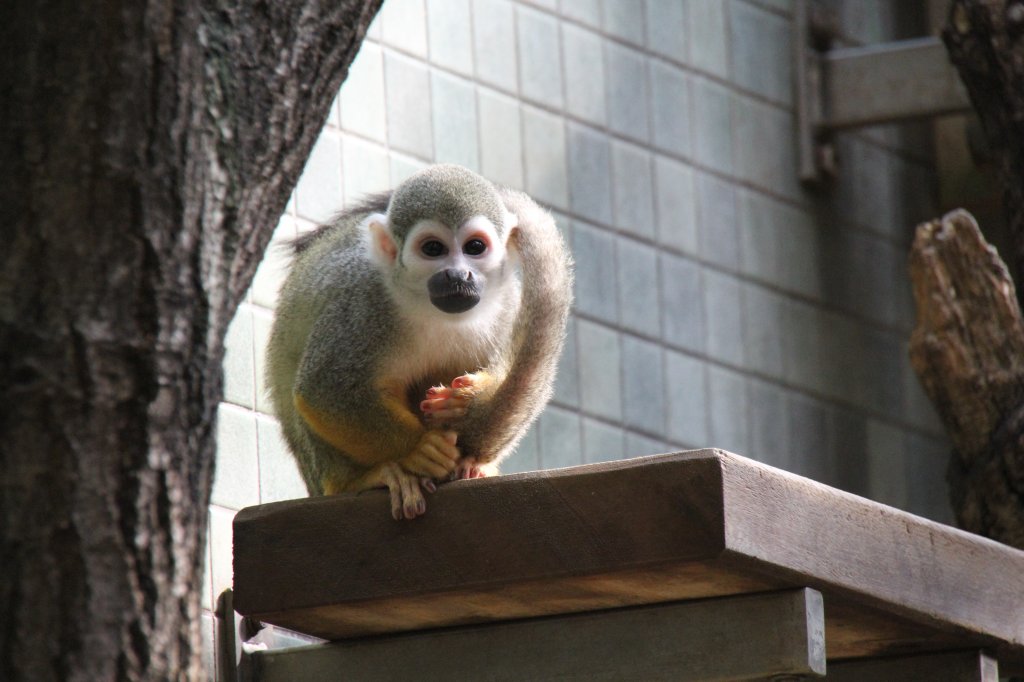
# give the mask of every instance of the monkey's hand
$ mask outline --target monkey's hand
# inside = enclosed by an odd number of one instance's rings
[[[473,457],[465,457],[460,460],[451,475],[452,480],[456,480],[478,478],[493,476],[498,473],[498,468],[496,464],[492,463],[482,463]]]
[[[465,416],[473,400],[489,387],[494,382],[486,372],[477,372],[456,377],[451,383],[451,387],[441,386],[433,387],[427,390],[425,399],[420,403],[420,409],[424,416],[425,421],[429,424],[436,424],[445,423]]]

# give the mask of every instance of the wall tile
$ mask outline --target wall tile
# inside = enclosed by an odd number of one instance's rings
[[[514,452],[501,464],[501,473],[506,474],[540,470],[539,420],[532,424]]]
[[[583,459],[584,463],[594,463],[611,461],[622,459],[626,454],[623,430],[619,427],[615,426],[590,418],[583,417],[582,422],[582,437]]]
[[[573,211],[591,220],[609,225],[612,221],[610,144],[606,136],[592,129],[568,123],[568,150],[570,205]]]
[[[622,419],[621,352],[621,345],[618,333],[606,327],[584,320],[579,320],[577,325],[580,372],[581,405],[584,410],[595,415],[616,421]]]
[[[431,78],[433,114],[434,154],[433,161],[455,163],[476,171],[480,170],[479,151],[479,136],[475,87],[471,82],[448,75],[438,71],[432,71]]]
[[[553,399],[565,406],[572,407],[580,407],[579,367],[577,351],[576,328],[576,319],[570,315],[567,325],[565,345],[559,360],[556,380],[554,390]]]
[[[786,469],[790,466],[790,434],[788,393],[775,385],[750,378],[747,385],[750,416],[750,456],[770,465]]]
[[[765,375],[780,379],[784,377],[784,338],[787,333],[785,312],[786,306],[783,298],[777,294],[756,285],[747,284],[743,286],[743,332],[744,366]]]
[[[666,418],[664,372],[662,364],[662,350],[660,346],[628,335],[623,335],[621,344],[623,368],[623,409],[625,425],[640,430],[653,434],[662,433]]]
[[[683,63],[688,60],[687,11],[687,4],[682,2],[665,2],[661,0],[645,0],[645,10],[647,38],[647,44],[650,49],[677,62]]]
[[[749,417],[748,400],[746,386],[748,381],[744,375],[712,365],[708,367],[708,384],[709,436],[711,445],[740,455],[749,456],[750,447],[748,423]]]
[[[387,136],[383,57],[381,48],[376,44],[364,42],[359,51],[339,94],[340,123],[344,130],[368,137],[382,143],[386,142]]]
[[[686,6],[689,21],[688,34],[690,49],[690,62],[695,68],[726,79],[729,71],[728,63],[730,38],[727,31],[726,10],[726,3],[721,0],[688,0]]]
[[[703,287],[701,266],[688,259],[662,254],[660,270],[661,276],[661,291],[663,330],[663,339],[668,345],[692,351],[703,351],[705,347],[705,321]]]
[[[255,384],[253,322],[251,305],[242,303],[227,330],[225,341],[225,353],[223,362],[224,380],[224,401],[251,409],[255,406]]]
[[[825,319],[821,310],[802,302],[786,300],[784,314],[786,333],[784,337],[783,358],[784,373],[788,382],[810,389],[819,390],[823,389],[827,383],[824,379],[827,365],[824,344]]]
[[[735,170],[737,175],[766,190],[793,200],[802,200],[803,194],[797,172],[795,134],[795,120],[792,113],[743,97],[736,97],[734,122],[735,132]]]
[[[811,298],[820,299],[824,295],[821,229],[806,212],[752,191],[742,190],[738,196],[737,208],[740,239],[741,268],[743,272],[768,283]]]
[[[678,162],[659,156],[655,156],[655,198],[658,240],[660,244],[689,254],[698,254],[698,225],[696,217],[696,195],[694,189],[694,174],[690,167]]]
[[[667,410],[667,423],[666,434],[668,438],[689,448],[699,448],[711,446],[708,429],[708,390],[707,371],[705,363],[695,358],[679,353],[668,351],[665,355]]]
[[[626,431],[625,446],[625,454],[623,458],[633,458],[651,455],[671,453],[679,450],[670,444],[660,440],[650,438],[646,436],[629,431]]]
[[[304,498],[308,496],[308,492],[299,472],[297,464],[288,447],[277,421],[263,416],[257,416],[257,433],[259,453],[260,499],[261,504],[283,500]]]
[[[601,0],[560,0],[561,11],[564,16],[596,28],[601,26]]]
[[[517,88],[516,40],[513,6],[508,0],[472,0],[474,54],[477,78],[481,81],[509,92],[515,93]]]
[[[832,477],[834,455],[831,448],[831,421],[830,410],[819,400],[795,393],[791,393],[789,403],[790,456],[786,467],[789,471],[821,481]]]
[[[550,405],[541,415],[539,423],[539,430],[541,450],[541,466],[545,469],[575,466],[583,463],[582,444],[579,415],[574,412]]]
[[[256,410],[265,414],[274,414],[266,381],[267,362],[266,347],[269,339],[274,317],[272,313],[254,306],[253,311],[253,345],[255,365]]]
[[[524,97],[551,108],[561,109],[563,105],[563,93],[559,23],[549,14],[520,6],[517,10],[517,25],[520,86],[520,91]]]
[[[427,58],[428,45],[425,4],[423,0],[388,0],[382,7],[380,11],[381,25],[381,34],[383,41],[393,47],[410,53],[421,58]]]
[[[369,194],[391,189],[390,159],[384,147],[347,135],[344,140],[343,159],[344,196],[346,205],[351,205],[363,199]]]
[[[715,263],[731,270],[737,270],[741,261],[740,244],[736,206],[736,190],[734,185],[709,174],[699,173],[695,177],[699,220],[699,238],[702,255]]]
[[[653,238],[656,230],[654,214],[652,166],[650,154],[644,148],[614,139],[612,143],[613,195],[613,213],[616,226],[642,237]]]
[[[478,92],[478,101],[481,137],[481,167],[483,175],[496,182],[515,188],[523,188],[522,142],[519,105],[515,99],[482,89]]]
[[[217,462],[211,499],[212,504],[236,510],[259,503],[259,479],[255,415],[251,412],[222,402],[218,410],[217,440],[218,444]]]
[[[707,332],[706,351],[711,358],[736,366],[742,366],[744,359],[743,303],[740,282],[733,277],[708,269],[704,273],[704,307],[706,316]]]
[[[930,439],[911,433],[907,439],[907,452],[905,476],[907,481],[907,510],[934,520],[941,523],[952,524],[954,519],[950,505],[945,475],[949,458],[949,446],[944,440]]]
[[[470,77],[473,72],[473,53],[470,4],[470,0],[427,0],[426,7],[430,59],[434,63]]]
[[[787,19],[756,7],[742,0],[732,0],[729,4],[733,76],[733,80],[741,87],[783,104],[789,104],[792,99],[792,43],[790,23]]]
[[[654,248],[628,239],[617,239],[617,262],[619,307],[621,324],[629,329],[648,336],[658,338],[661,333],[661,319],[657,252]]]
[[[689,92],[689,80],[680,68],[653,59],[650,63],[651,79],[652,116],[652,140],[655,146],[672,154],[687,156],[691,155],[691,110]]]
[[[294,221],[290,216],[284,214],[275,230],[272,240],[266,250],[263,259],[257,269],[251,286],[252,302],[265,308],[272,308],[276,305],[279,291],[287,276],[291,260],[291,249],[289,243],[297,234]]]
[[[615,323],[618,319],[617,294],[618,283],[615,260],[615,237],[607,231],[578,222],[573,224],[573,251],[576,263],[575,278],[575,309],[584,314],[594,316],[610,323]]]
[[[571,24],[563,23],[561,27],[563,44],[566,94],[565,99],[566,110],[573,115],[599,126],[603,126],[607,122],[604,65],[602,39],[597,34]]]
[[[391,147],[424,158],[429,158],[433,155],[430,95],[430,81],[427,67],[423,64],[400,55],[388,52],[384,59],[387,106],[388,141]]]
[[[643,46],[645,42],[645,9],[634,2],[623,2],[619,0],[602,0],[602,23],[604,31],[609,34],[638,46]]]
[[[608,125],[614,131],[635,140],[645,142],[649,139],[648,120],[648,95],[646,62],[642,53],[611,42],[605,41],[605,68],[608,115]]]
[[[395,152],[388,155],[389,159],[389,174],[391,187],[396,187],[417,172],[427,167],[429,164],[411,157]]]
[[[694,127],[693,150],[694,158],[700,163],[723,173],[732,173],[733,168],[732,109],[732,97],[726,89],[716,83],[699,78],[691,79],[691,84]]]
[[[906,471],[907,449],[905,432],[899,428],[876,419],[869,419],[866,426],[867,446],[868,492],[870,498],[882,503],[905,509],[907,504],[907,484]]]
[[[233,533],[232,525],[235,514],[235,510],[213,505],[209,511],[209,534],[211,546],[212,569],[211,576],[214,603],[224,590],[232,587],[233,583],[232,557]]]
[[[299,215],[314,222],[322,222],[327,220],[342,207],[341,176],[341,139],[329,131],[322,134],[315,144],[296,187],[296,210]]]
[[[569,207],[569,193],[567,177],[566,144],[565,124],[563,119],[532,107],[523,107],[523,139],[526,164],[526,190],[534,199],[543,204],[564,208]]]

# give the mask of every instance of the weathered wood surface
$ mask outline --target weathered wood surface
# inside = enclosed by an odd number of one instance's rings
[[[829,663],[827,679],[831,682],[863,682],[867,681],[932,682],[939,680],[943,682],[999,682],[998,662],[980,651],[955,652],[877,659],[870,659]]]
[[[442,487],[432,499],[430,513],[411,524],[391,521],[384,492],[283,502],[242,510],[235,519],[235,605],[239,613],[329,639],[807,586],[824,592],[829,658],[851,658],[936,650],[989,647],[1006,662],[1024,663],[1024,552],[881,505],[722,451],[704,450],[611,463],[453,483]]]
[[[600,680],[695,681],[767,679],[777,675],[820,677],[826,668],[822,595],[811,589],[798,590],[657,605],[498,623],[470,628],[443,629],[289,649],[255,652],[247,663],[261,682],[334,681],[343,670],[345,678],[370,682],[413,678],[420,682],[459,680],[517,681],[522,680],[557,680],[561,682]]]
[[[955,453],[949,469],[953,507],[959,524],[966,529],[1024,549],[1024,339],[1024,325],[1012,281],[1003,262],[985,240],[970,213],[960,210],[919,226],[909,260],[918,320],[910,342],[910,355],[913,366],[953,441]]]

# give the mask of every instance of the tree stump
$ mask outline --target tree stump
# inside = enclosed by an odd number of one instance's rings
[[[953,508],[960,527],[1024,549],[1024,326],[1012,279],[995,250],[984,239],[972,215],[960,209],[918,227],[910,258],[910,271],[917,308],[917,325],[911,336],[910,360],[956,448],[948,472]]]

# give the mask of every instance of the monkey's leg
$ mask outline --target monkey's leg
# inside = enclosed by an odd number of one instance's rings
[[[426,507],[425,500],[421,490],[422,480],[417,476],[407,472],[396,462],[384,462],[373,467],[365,473],[342,487],[335,489],[331,486],[325,486],[325,494],[332,494],[343,492],[360,492],[371,489],[384,487],[389,490],[392,516],[397,520],[414,518],[425,513]]]

